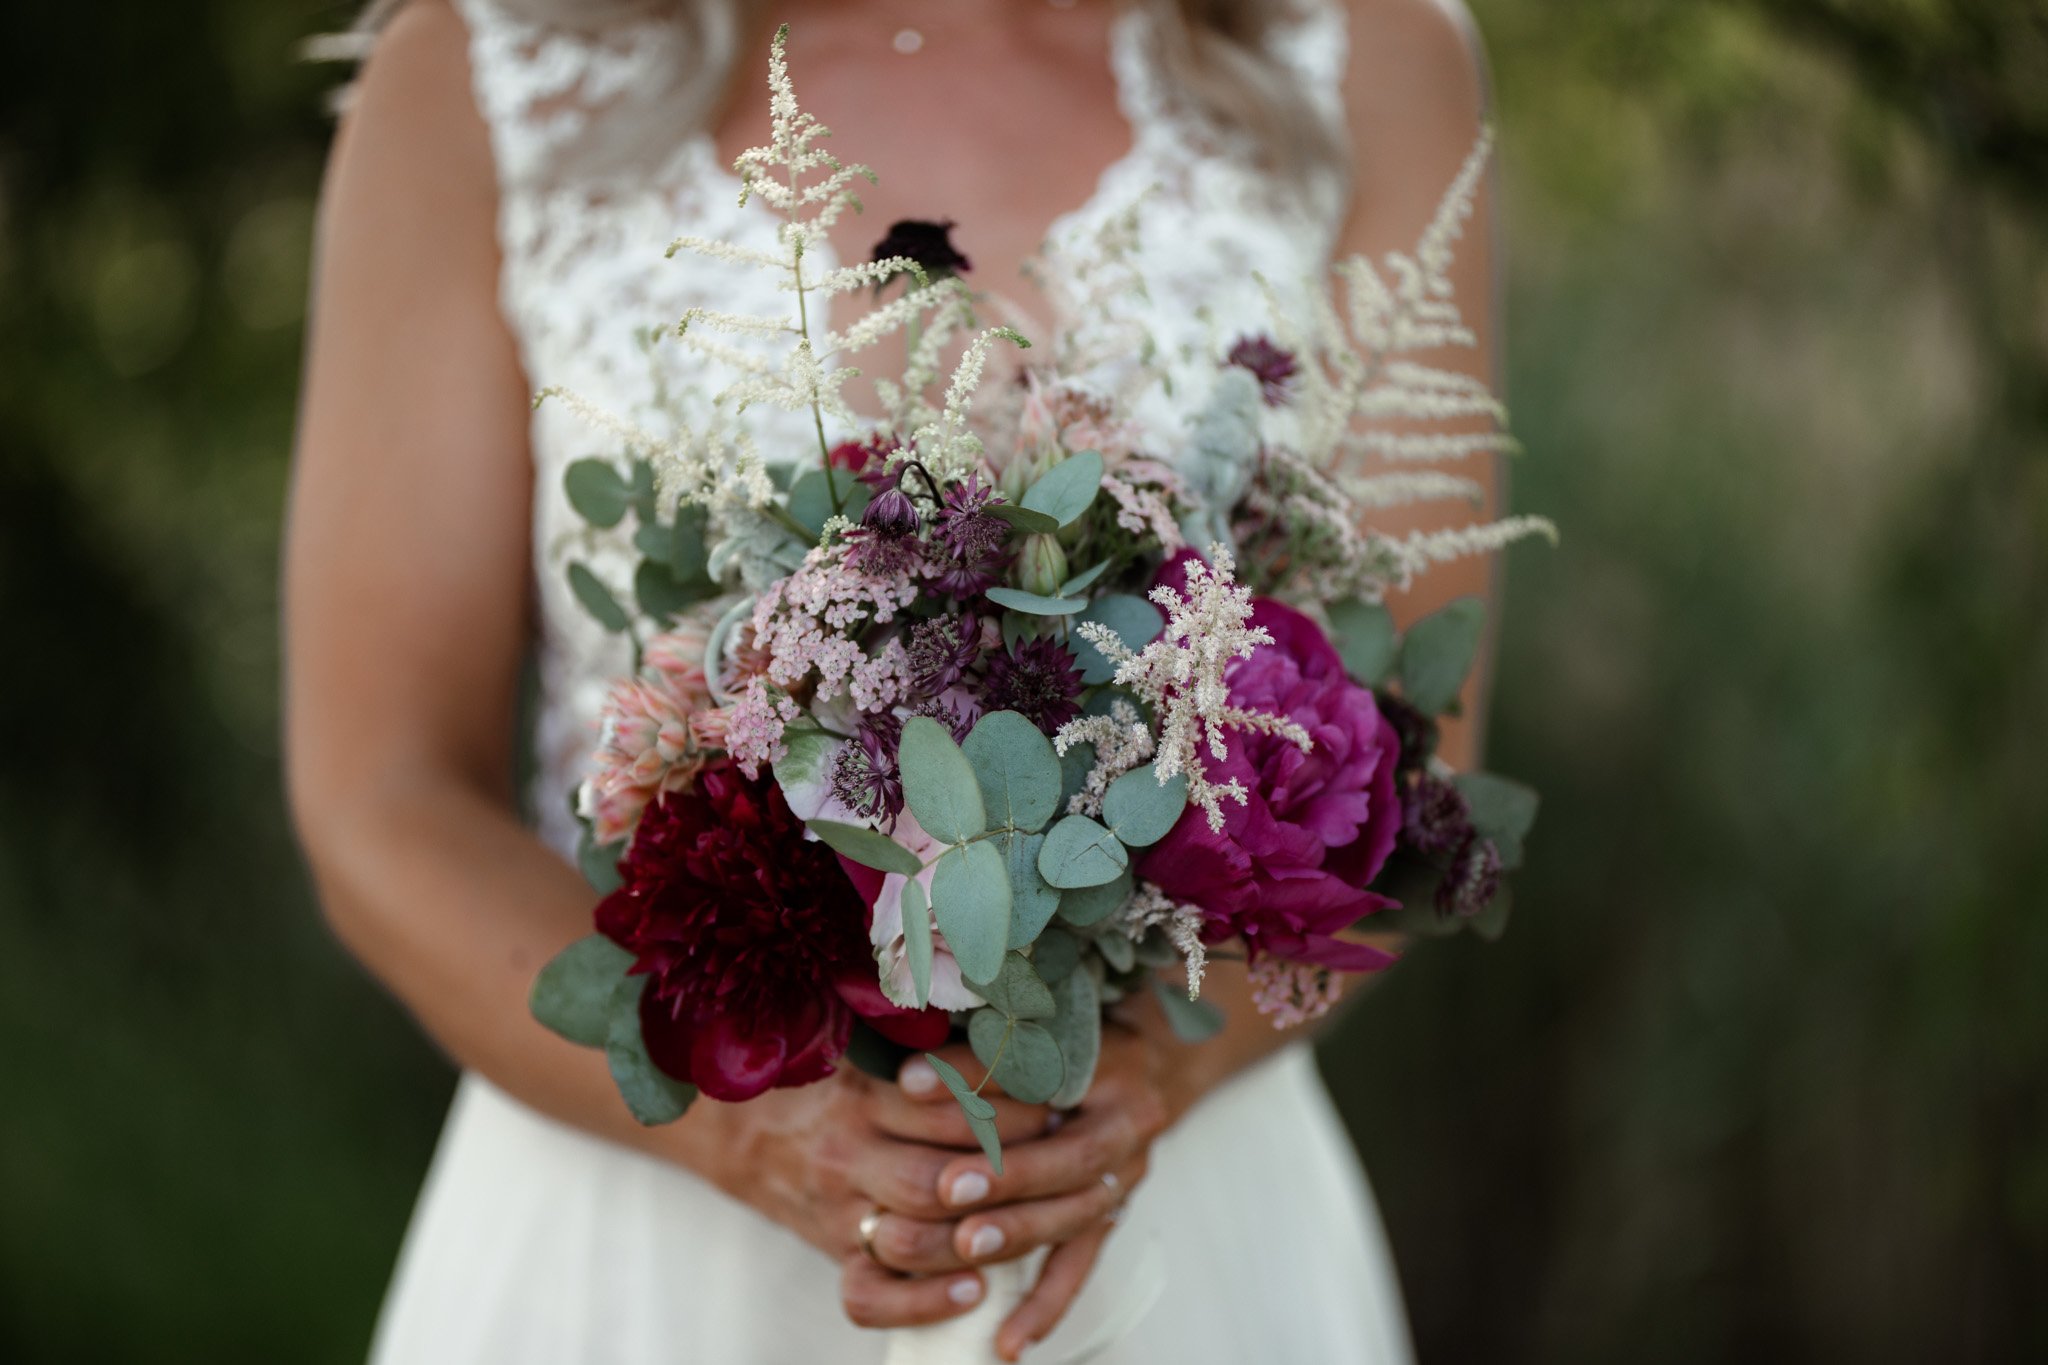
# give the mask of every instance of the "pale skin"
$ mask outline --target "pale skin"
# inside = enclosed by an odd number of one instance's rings
[[[701,1100],[680,1123],[649,1130],[628,1117],[597,1054],[560,1041],[529,1019],[525,993],[539,966],[589,928],[590,896],[580,877],[521,824],[511,778],[516,681],[532,633],[528,376],[497,306],[496,190],[488,137],[470,95],[464,30],[445,0],[415,0],[385,34],[337,138],[326,185],[286,557],[287,740],[291,802],[333,930],[452,1056],[537,1110],[696,1173],[841,1263],[844,1311],[865,1327],[929,1323],[964,1311],[981,1292],[976,1266],[1054,1247],[1039,1285],[1002,1328],[998,1348],[1010,1360],[1053,1329],[1090,1273],[1116,1204],[1144,1179],[1151,1144],[1218,1084],[1292,1040],[1253,1011],[1241,962],[1213,962],[1204,992],[1230,1020],[1220,1036],[1194,1048],[1176,1042],[1148,1001],[1113,1024],[1089,1098],[1050,1133],[1045,1109],[998,1099],[1007,1170],[994,1178],[950,1098],[920,1061],[889,1085],[845,1069],[827,1081],[733,1106]],[[804,102],[885,176],[836,236],[841,259],[861,259],[895,217],[953,217],[977,284],[1030,320],[1047,308],[1019,271],[1056,213],[1082,201],[1129,140],[1106,63],[1108,4],[788,0],[775,17],[792,22],[791,58]],[[1339,251],[1377,254],[1410,246],[1475,137],[1484,96],[1468,37],[1433,0],[1354,0],[1348,97],[1355,203]],[[1483,202],[1460,250],[1457,287],[1482,348],[1439,359],[1490,379],[1492,245]],[[744,57],[715,135],[727,154],[762,139],[765,33]],[[1469,562],[1435,570],[1393,606],[1409,620],[1461,595],[1493,596],[1488,566]],[[1464,523],[1486,508],[1384,517],[1386,530]],[[1457,767],[1476,757],[1475,727],[1452,722],[1441,752]],[[897,55],[887,38],[913,22],[927,40],[918,58]],[[876,1266],[855,1243],[861,1217],[880,1208]],[[872,373],[896,368],[885,352],[863,362]],[[962,1047],[951,1058],[971,1076],[981,1072]],[[1480,711],[1476,679],[1464,713]]]

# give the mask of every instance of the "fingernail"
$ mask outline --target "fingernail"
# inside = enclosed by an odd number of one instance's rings
[[[912,1058],[904,1063],[899,1072],[899,1082],[903,1089],[915,1095],[929,1094],[940,1085],[940,1079],[935,1069],[926,1061],[921,1058]]]
[[[973,1304],[981,1298],[982,1287],[979,1279],[967,1277],[956,1280],[948,1286],[947,1293],[950,1300],[956,1304],[964,1306]]]
[[[977,1202],[987,1197],[990,1192],[990,1183],[987,1177],[978,1172],[969,1171],[956,1178],[952,1183],[948,1196],[949,1202],[955,1205],[964,1205]]]
[[[985,1224],[972,1235],[969,1245],[969,1255],[978,1259],[991,1256],[1002,1248],[1005,1240],[1004,1235],[1000,1228],[993,1224]]]

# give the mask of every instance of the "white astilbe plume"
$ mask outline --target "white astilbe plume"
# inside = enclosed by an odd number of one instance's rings
[[[1249,623],[1253,610],[1250,591],[1236,582],[1231,552],[1220,543],[1210,546],[1208,565],[1193,557],[1186,561],[1186,594],[1164,584],[1149,595],[1168,615],[1161,635],[1135,653],[1109,628],[1091,621],[1076,629],[1117,665],[1113,681],[1152,706],[1158,733],[1154,768],[1162,784],[1183,773],[1188,778],[1188,800],[1205,811],[1212,831],[1223,827],[1222,800],[1246,804],[1249,795],[1236,779],[1217,785],[1208,780],[1203,754],[1220,762],[1229,756],[1224,732],[1232,728],[1281,736],[1307,751],[1313,744],[1305,729],[1285,717],[1231,705],[1224,674],[1232,660],[1248,658],[1259,645],[1272,643],[1270,632]],[[1058,732],[1063,740],[1079,721]]]
[[[1108,715],[1081,716],[1060,728],[1054,740],[1056,750],[1062,758],[1075,744],[1091,743],[1096,759],[1078,791],[1069,800],[1068,813],[1093,817],[1100,814],[1107,789],[1115,779],[1149,761],[1155,750],[1155,738],[1137,708],[1128,701],[1120,698],[1111,703]]]
[[[945,481],[964,477],[978,466],[983,443],[967,426],[967,411],[985,370],[988,352],[995,341],[1006,340],[1025,349],[1031,344],[1012,328],[1001,326],[985,329],[970,343],[958,363],[945,397],[945,406],[935,419],[916,429],[910,442],[934,478]]]
[[[1110,925],[1134,942],[1142,940],[1153,926],[1161,927],[1167,939],[1182,956],[1186,966],[1188,999],[1199,999],[1207,962],[1206,948],[1201,937],[1205,914],[1199,907],[1175,901],[1154,883],[1140,881],[1132,897],[1118,913]]]

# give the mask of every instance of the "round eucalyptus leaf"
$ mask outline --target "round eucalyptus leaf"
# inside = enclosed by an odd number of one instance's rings
[[[901,901],[906,957],[911,973],[916,1003],[921,1009],[929,1004],[933,953],[933,939],[929,906],[922,884],[913,878],[904,885]]]
[[[1403,696],[1413,705],[1428,715],[1444,714],[1453,706],[1478,649],[1484,625],[1484,606],[1477,598],[1461,598],[1410,625],[1400,644],[1399,674]]]
[[[1131,870],[1127,868],[1115,878],[1099,886],[1062,891],[1059,913],[1061,920],[1078,927],[1087,927],[1098,923],[1124,906],[1134,892],[1134,879]]]
[[[1222,1028],[1224,1021],[1223,1012],[1206,1000],[1190,1000],[1184,990],[1154,975],[1152,986],[1171,1027],[1182,1040],[1191,1043],[1206,1041]]]
[[[1104,463],[1099,451],[1082,451],[1052,467],[1025,491],[1020,501],[1024,509],[1041,513],[1063,527],[1072,523],[1088,509],[1099,492],[1104,472]]]
[[[1005,1016],[1023,1019],[1042,1019],[1052,1016],[1055,1008],[1052,994],[1031,963],[1019,953],[1011,952],[1004,957],[1001,970],[994,980],[975,987],[990,1007]]]
[[[1079,615],[1079,622],[1099,622],[1113,631],[1127,648],[1136,651],[1158,636],[1164,626],[1164,618],[1153,604],[1142,597],[1113,593],[1093,599]],[[1079,637],[1077,633],[1072,644],[1085,682],[1092,685],[1107,682],[1115,673],[1115,665],[1091,643]]]
[[[1101,994],[1093,973],[1074,969],[1053,988],[1057,1012],[1046,1026],[1061,1051],[1065,1074],[1062,1084],[1049,1101],[1056,1108],[1070,1108],[1081,1103],[1093,1079],[1100,1052],[1101,1034]]]
[[[1096,750],[1091,742],[1080,742],[1071,745],[1065,754],[1060,755],[1062,778],[1061,792],[1057,809],[1066,810],[1072,799],[1082,788],[1096,761]]]
[[[1033,615],[1050,616],[1066,616],[1080,611],[1089,604],[1085,599],[1050,597],[1010,587],[998,586],[988,588],[984,595],[991,601],[1011,610]]]
[[[1187,803],[1188,780],[1186,774],[1179,774],[1162,785],[1153,764],[1147,764],[1122,775],[1111,784],[1104,796],[1103,818],[1120,842],[1129,847],[1147,847],[1164,837],[1175,825]]]
[[[962,971],[970,982],[987,982],[997,977],[1008,949],[1011,911],[1011,887],[1002,857],[991,841],[979,841],[948,849],[935,865],[931,891],[932,911]]]
[[[836,490],[839,502],[838,513],[857,521],[872,497],[872,491],[850,471],[834,467],[830,472],[831,482],[828,487],[826,470],[813,468],[798,477],[791,488],[787,502],[787,511],[790,517],[807,530],[814,539],[821,534],[825,522],[834,514],[833,495]]]
[[[610,460],[599,458],[585,458],[571,462],[564,474],[564,488],[571,507],[590,525],[603,528],[617,526],[633,502],[633,488]]]
[[[1038,870],[1037,861],[1045,839],[1044,834],[1007,831],[991,840],[998,845],[1011,883],[1012,910],[1009,946],[1014,949],[1027,947],[1035,941],[1059,907],[1061,892],[1047,884]]]
[[[668,1123],[681,1117],[698,1094],[696,1086],[667,1075],[654,1065],[643,1043],[640,1008],[641,996],[650,979],[645,975],[624,978],[612,994],[605,1048],[609,1070],[632,1115],[642,1124],[650,1126]]]
[[[1396,632],[1391,615],[1383,604],[1365,602],[1355,598],[1345,598],[1326,607],[1332,633],[1347,674],[1355,681],[1367,686],[1376,686],[1383,682],[1392,670],[1397,650]]]
[[[1060,1090],[1065,1076],[1065,1066],[1058,1043],[1044,1027],[1036,1023],[1010,1020],[992,1010],[980,1010],[969,1018],[969,1039],[977,1058],[990,1069],[992,1079],[1011,1097],[1025,1103],[1044,1103]]]
[[[603,1047],[608,1037],[612,997],[634,960],[633,955],[602,934],[591,934],[567,946],[541,970],[529,991],[529,1009],[536,1020],[565,1039],[589,1047]]]
[[[987,819],[992,827],[1039,831],[1051,817],[1058,802],[1062,783],[1061,765],[1051,743],[1035,724],[1015,711],[1002,710],[983,715],[961,746],[980,787]]]
[[[988,818],[974,768],[946,728],[930,717],[911,717],[903,726],[898,757],[906,803],[922,828],[935,839],[955,845],[977,837],[988,829]]]
[[[877,831],[861,826],[821,819],[807,822],[807,826],[829,847],[864,866],[912,877],[922,871],[923,865],[918,856]]]
[[[1452,781],[1467,801],[1474,826],[1483,835],[1494,840],[1500,854],[1503,869],[1511,870],[1520,866],[1524,855],[1523,842],[1537,815],[1540,798],[1534,789],[1495,774],[1484,772],[1469,772],[1456,775]]]
[[[568,580],[574,594],[588,613],[610,632],[623,632],[629,628],[630,619],[613,595],[587,566],[575,561],[568,566]]]
[[[1039,859],[1039,871],[1050,885],[1063,889],[1090,887],[1114,881],[1128,866],[1128,855],[1121,843],[1103,826],[1086,816],[1068,815],[1049,828]]]
[[[1077,936],[1063,929],[1053,928],[1040,935],[1031,948],[1031,962],[1034,969],[1048,986],[1056,986],[1070,972],[1077,968],[1081,957],[1081,941]]]
[[[642,614],[657,621],[667,622],[709,594],[710,586],[708,580],[693,585],[680,582],[666,564],[655,559],[643,559],[636,568],[634,578],[634,593]]]
[[[623,883],[618,866],[625,853],[627,840],[623,838],[607,845],[597,845],[590,827],[586,822],[580,833],[577,854],[578,867],[588,884],[600,896],[608,895]]]
[[[1025,534],[1042,534],[1056,532],[1061,525],[1048,515],[1008,503],[991,503],[983,510]]]

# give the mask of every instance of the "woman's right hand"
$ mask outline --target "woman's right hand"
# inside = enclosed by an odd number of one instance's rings
[[[842,1304],[850,1320],[866,1328],[902,1327],[940,1321],[962,1314],[981,1300],[983,1279],[955,1250],[959,1209],[942,1198],[940,1181],[949,1166],[976,1145],[963,1120],[948,1126],[943,1114],[958,1109],[908,1101],[899,1085],[879,1081],[847,1066],[818,1084],[769,1092],[743,1104],[723,1104],[701,1097],[684,1125],[707,1120],[720,1131],[700,1149],[718,1152],[717,1169],[704,1172],[726,1191],[792,1231],[842,1264]],[[1006,1145],[1038,1138],[1047,1132],[1048,1109],[991,1094],[999,1134]],[[880,1211],[872,1242],[874,1260],[861,1248],[861,1220]],[[912,1103],[926,1118],[914,1139],[903,1135],[905,1109]]]

